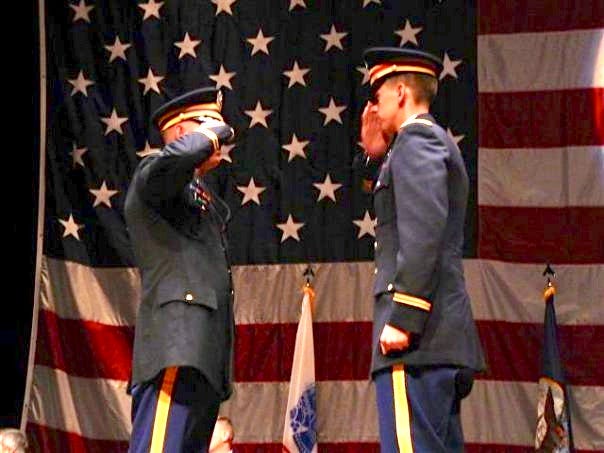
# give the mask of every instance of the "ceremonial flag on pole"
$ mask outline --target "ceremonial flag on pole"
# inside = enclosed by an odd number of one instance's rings
[[[303,289],[304,293],[300,318],[297,329],[287,405],[285,416],[283,436],[283,451],[290,453],[317,453],[316,420],[316,397],[312,307],[312,302],[314,298],[314,291],[308,282]]]
[[[572,440],[567,393],[563,368],[559,350],[556,316],[554,304],[555,287],[549,278],[544,294],[546,306],[544,321],[544,340],[541,376],[539,380],[538,390],[539,394],[538,401],[538,414],[535,441],[535,451],[542,453],[566,453],[572,451]]]

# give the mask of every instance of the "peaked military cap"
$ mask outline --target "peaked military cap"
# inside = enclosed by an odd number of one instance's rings
[[[222,107],[222,96],[221,91],[213,87],[204,87],[187,92],[174,98],[165,103],[152,113],[151,119],[161,132],[183,121],[204,116],[213,118],[220,121],[224,121],[221,111]]]
[[[381,82],[391,76],[402,73],[417,73],[426,74],[437,78],[442,70],[443,66],[441,59],[430,53],[424,51],[412,49],[393,47],[374,47],[366,49],[363,53],[363,59],[368,70],[371,87],[375,86],[377,82]]]

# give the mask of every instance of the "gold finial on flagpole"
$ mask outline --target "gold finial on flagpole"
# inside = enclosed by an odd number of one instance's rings
[[[551,274],[552,278],[555,277],[555,272],[549,263],[548,264],[547,262],[546,267],[542,274],[543,276],[548,275],[548,282],[550,279],[549,275],[550,276]]]
[[[542,275],[547,277],[547,281],[546,286],[544,290],[543,296],[546,302],[556,293],[556,289],[553,280],[555,276],[555,272],[548,262]]]
[[[305,278],[305,283],[302,289],[303,293],[308,296],[311,308],[311,313],[315,313],[314,312],[315,303],[314,305],[315,298],[315,293],[311,283],[314,278],[315,274],[310,264],[308,264],[303,274]]]
[[[303,276],[305,277],[306,281],[306,286],[310,286],[315,274],[310,263],[309,263],[304,271]]]

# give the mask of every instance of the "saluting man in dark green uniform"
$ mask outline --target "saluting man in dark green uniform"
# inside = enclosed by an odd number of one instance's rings
[[[166,103],[153,113],[152,120],[161,133],[165,145],[159,153],[143,158],[134,174],[126,198],[125,215],[142,281],[142,298],[136,321],[131,384],[133,428],[130,443],[130,453],[154,452],[206,452],[221,402],[229,397],[231,389],[233,336],[234,332],[232,283],[225,236],[226,224],[230,215],[227,205],[203,184],[202,177],[220,163],[220,145],[233,139],[233,131],[221,116],[221,93],[213,88],[202,88],[184,94]]]
[[[474,372],[484,369],[484,358],[465,285],[462,261],[463,234],[468,191],[468,178],[459,149],[429,113],[429,107],[437,92],[438,76],[443,64],[437,57],[422,51],[397,48],[370,48],[363,53],[370,77],[371,97],[362,115],[362,142],[370,159],[383,160],[373,193],[376,223],[374,310],[371,374],[376,386],[381,448],[382,452],[450,453],[463,451],[463,436],[460,417],[460,401],[470,392]]]

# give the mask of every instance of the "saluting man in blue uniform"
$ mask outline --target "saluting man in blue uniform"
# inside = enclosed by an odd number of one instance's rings
[[[371,95],[362,115],[362,142],[369,158],[383,161],[373,191],[376,222],[374,309],[371,376],[376,386],[381,452],[424,453],[464,452],[464,443],[460,417],[460,402],[471,390],[474,372],[484,370],[485,362],[465,285],[462,258],[463,234],[468,191],[468,178],[460,150],[429,113],[429,107],[437,92],[438,76],[443,67],[440,59],[426,52],[409,49],[378,47],[365,50],[363,57],[370,75]]]
[[[129,453],[156,452],[207,452],[220,404],[231,394],[232,358],[234,329],[232,284],[225,233],[230,212],[227,205],[203,183],[202,177],[220,163],[220,146],[233,138],[234,133],[221,116],[221,93],[212,87],[198,89],[184,94],[164,104],[152,114],[152,121],[161,133],[165,145],[159,153],[144,158],[135,171],[126,197],[125,216],[142,282],[142,300],[138,311],[135,329],[132,376],[129,389],[132,395],[132,431]]]

